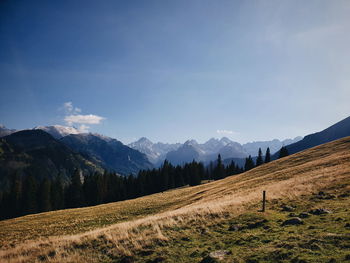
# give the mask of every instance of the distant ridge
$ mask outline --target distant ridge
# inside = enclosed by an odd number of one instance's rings
[[[39,179],[46,178],[54,179],[59,175],[67,181],[77,168],[84,174],[88,174],[97,171],[103,171],[100,167],[88,160],[58,141],[45,131],[41,130],[23,130],[11,134],[0,139],[0,189],[7,187],[11,177],[15,174],[22,175],[33,175]]]
[[[83,133],[81,134],[70,134],[60,139],[60,141],[75,151],[94,160],[97,163],[108,170],[117,172],[124,175],[135,174],[142,169],[151,169],[153,166],[148,160],[145,154],[142,153],[125,145],[121,142],[115,139],[97,134],[87,133]]]
[[[4,126],[5,125],[0,124],[0,137],[3,137],[11,134],[15,132],[17,131],[14,129],[9,129]]]
[[[301,141],[286,146],[290,155],[313,147],[329,142],[345,137],[350,136],[350,116],[346,118],[323,130],[322,131],[305,136]],[[274,160],[278,158],[278,152],[273,155]]]
[[[52,135],[54,138],[59,139],[70,134],[77,134],[81,133],[79,130],[74,127],[65,126],[59,125],[53,125],[51,126],[38,126],[33,129],[36,130],[42,130]]]
[[[150,161],[152,163],[156,166],[161,165],[165,159],[166,159],[175,165],[190,162],[194,159],[201,162],[208,163],[217,159],[219,153],[223,159],[237,159],[239,163],[243,162],[244,164],[244,158],[249,155],[256,156],[260,147],[264,153],[269,146],[272,154],[278,151],[281,147],[298,141],[303,138],[299,136],[293,139],[286,139],[282,141],[276,139],[268,141],[258,141],[246,143],[242,145],[240,143],[233,141],[226,137],[220,139],[212,138],[204,143],[199,143],[195,140],[188,140],[184,143],[169,144],[165,143],[153,143],[148,139],[144,137],[140,138],[139,140],[129,144],[128,146],[137,150],[145,154]],[[241,158],[243,161],[239,160]]]

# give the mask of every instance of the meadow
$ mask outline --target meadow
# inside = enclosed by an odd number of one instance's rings
[[[69,209],[26,216],[8,220],[0,221],[0,262],[7,262],[248,262],[342,262],[350,259],[350,217],[349,213],[350,193],[350,136],[263,165],[244,173],[213,182],[207,182],[194,187],[185,187],[131,200],[78,209]],[[300,213],[308,213],[300,225],[284,225],[285,221],[291,218],[299,217]],[[267,192],[267,210],[263,213],[259,211],[261,207],[261,198],[263,189]],[[327,214],[316,215],[309,212],[319,208],[327,209]],[[291,211],[283,211],[283,207],[289,207]]]

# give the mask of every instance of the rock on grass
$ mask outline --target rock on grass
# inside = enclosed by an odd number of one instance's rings
[[[310,213],[304,212],[303,212],[299,214],[299,218],[307,218],[311,216]]]
[[[289,225],[300,225],[304,223],[302,219],[298,217],[295,217],[284,221],[282,224],[282,226]]]
[[[215,263],[221,261],[219,260],[223,260],[226,255],[230,254],[230,252],[226,250],[219,250],[211,252],[208,256],[204,257],[200,263]]]
[[[327,214],[331,213],[331,211],[326,209],[320,208],[316,209],[314,209],[309,211],[310,214],[316,215],[320,215]]]
[[[287,205],[283,205],[281,208],[283,212],[292,212],[296,209],[294,207]]]

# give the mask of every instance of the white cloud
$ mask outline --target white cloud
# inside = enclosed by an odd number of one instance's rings
[[[236,132],[229,130],[219,130],[219,128],[216,132],[221,135],[231,135],[236,134]]]
[[[85,133],[89,132],[90,125],[94,125],[99,124],[106,118],[97,115],[91,114],[83,115],[85,114],[78,114],[81,113],[81,109],[77,107],[74,107],[72,102],[65,102],[61,108],[60,109],[65,111],[66,115],[64,118],[64,120],[68,126],[78,125],[78,128],[79,132]]]
[[[80,124],[100,124],[100,122],[106,118],[99,116],[91,114],[85,115],[80,115],[75,114],[77,115],[71,115],[65,116],[65,118],[64,119],[67,124],[72,125],[75,123]]]
[[[67,114],[76,114],[81,112],[81,109],[77,107],[74,107],[72,102],[66,102],[62,105],[64,106],[62,107]]]
[[[83,124],[81,125],[80,125],[78,129],[80,133],[88,133],[89,131],[89,129],[90,127],[84,124]]]

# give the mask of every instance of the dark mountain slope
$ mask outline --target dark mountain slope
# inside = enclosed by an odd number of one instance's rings
[[[55,139],[49,134],[41,130],[23,130],[4,137],[0,139],[0,188],[6,187],[12,175],[17,174],[25,176],[30,174],[39,179],[46,177],[50,178],[54,178],[59,174],[64,178],[68,180],[73,173],[75,169],[80,169],[85,174],[97,171],[102,171],[102,169],[69,148],[59,141]]]
[[[152,164],[147,159],[146,155],[123,144],[119,140],[93,134],[72,134],[62,138],[60,141],[67,145],[69,147],[85,156],[88,156],[105,168],[125,175],[131,173],[136,174],[139,170],[144,169],[152,168]]]
[[[322,131],[312,134],[305,136],[302,140],[292,144],[286,146],[290,155],[313,147],[322,144],[336,140],[345,137],[350,136],[350,117],[348,117],[337,123]],[[278,152],[272,156],[275,160],[278,156]]]
[[[11,134],[15,132],[17,131],[14,129],[9,129],[5,127],[6,126],[0,124],[0,137],[3,137]]]

